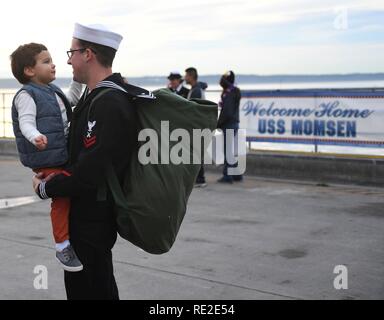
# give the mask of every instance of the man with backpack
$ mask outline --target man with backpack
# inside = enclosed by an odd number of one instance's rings
[[[118,235],[150,253],[159,254],[169,251],[173,244],[186,211],[187,202],[200,166],[196,164],[172,162],[165,166],[147,162],[146,152],[140,155],[142,149],[155,144],[152,140],[146,142],[142,138],[148,128],[160,137],[163,131],[162,127],[165,120],[192,136],[195,129],[212,131],[216,128],[217,114],[217,104],[209,101],[189,101],[182,99],[165,89],[155,93],[127,84],[121,75],[112,72],[112,63],[122,37],[100,26],[84,26],[76,23],[71,48],[68,52],[68,64],[72,65],[74,80],[88,85],[73,113],[69,136],[69,167],[65,169],[71,175],[51,175],[42,179],[42,173],[33,178],[34,189],[41,198],[63,196],[72,198],[69,221],[69,234],[72,244],[84,267],[82,271],[75,274],[65,273],[65,284],[68,299],[119,299],[118,290],[114,276],[111,251]],[[195,152],[193,146],[186,140],[172,142],[172,146]],[[154,156],[164,153],[160,147]]]
[[[107,87],[113,88],[125,84],[121,75],[112,72],[112,64],[122,36],[98,25],[90,26],[75,24],[71,47],[68,53],[68,63],[73,67],[73,79],[88,86],[74,110],[70,126],[69,143],[69,176],[61,174],[41,180],[42,175],[38,174],[34,179],[34,187],[40,198],[57,197],[71,197],[71,205],[69,223],[69,233],[72,244],[84,267],[81,272],[73,273],[65,272],[64,279],[68,299],[119,299],[118,290],[114,276],[111,251],[117,237],[117,229],[111,193],[107,191],[102,201],[99,197],[98,191],[105,183],[105,173],[107,165],[112,165],[119,178],[128,167],[132,152],[137,152],[137,123],[135,109],[128,95],[118,90],[111,90],[95,99]]]

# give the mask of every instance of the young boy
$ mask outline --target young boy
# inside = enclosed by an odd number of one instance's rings
[[[23,86],[16,94],[13,101],[12,112],[13,129],[15,134],[17,147],[22,164],[30,168],[36,173],[42,172],[45,176],[59,172],[67,174],[61,167],[68,161],[67,139],[69,129],[68,124],[71,114],[71,106],[76,105],[82,93],[82,87],[80,83],[72,82],[70,90],[67,96],[57,87],[51,83],[55,78],[55,66],[47,49],[43,44],[29,43],[18,47],[11,55],[11,66],[13,75]],[[53,198],[51,206],[51,218],[54,237],[56,244],[56,258],[65,270],[72,272],[81,271],[83,267],[69,242],[68,221],[70,202],[69,198]]]

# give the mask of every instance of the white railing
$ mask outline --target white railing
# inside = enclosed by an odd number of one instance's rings
[[[17,91],[15,90],[5,90],[0,92],[0,138],[14,138],[12,123],[11,111],[12,101],[14,96]],[[220,96],[221,90],[206,90],[206,98],[213,101],[217,102]]]
[[[16,92],[14,91],[6,91],[4,92],[0,92],[0,138],[12,138],[14,137],[13,133],[12,124],[11,110],[12,102],[14,96]]]

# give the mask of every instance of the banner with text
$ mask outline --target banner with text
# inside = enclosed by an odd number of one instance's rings
[[[384,148],[384,92],[368,90],[329,90],[301,90],[257,91],[243,91],[240,106],[240,127],[246,129],[247,135],[247,141],[333,145]]]

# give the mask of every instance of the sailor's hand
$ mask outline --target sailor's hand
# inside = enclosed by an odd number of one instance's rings
[[[40,188],[39,187],[42,182],[44,182],[44,183],[52,179],[56,174],[57,173],[52,173],[47,176],[44,177],[44,173],[40,172],[36,174],[32,179],[33,188],[36,194],[41,198],[43,198],[40,192]]]
[[[38,195],[38,188],[40,183],[42,182],[44,174],[41,172],[37,174],[32,178],[33,188],[36,194],[37,193]]]

